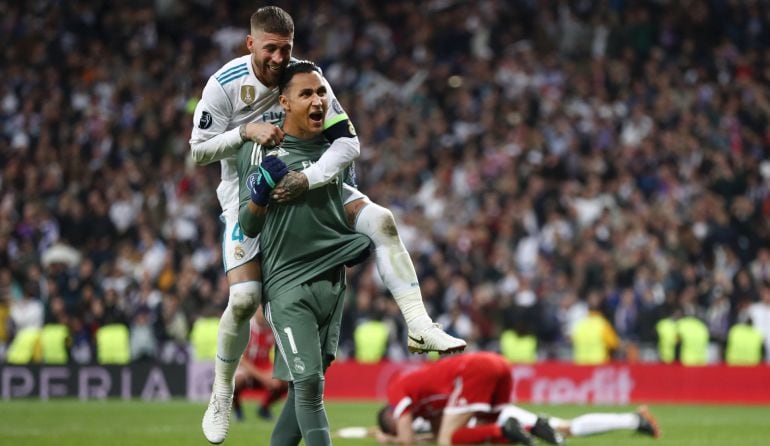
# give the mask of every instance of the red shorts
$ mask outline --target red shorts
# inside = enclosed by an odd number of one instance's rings
[[[234,375],[235,379],[243,379],[245,383],[244,388],[249,389],[260,389],[264,387],[260,381],[256,379],[249,375],[245,368],[238,367]],[[261,367],[256,367],[260,370],[263,371],[267,370],[272,372],[272,366],[268,369]]]
[[[486,355],[468,363],[467,367],[461,370],[455,381],[453,390],[449,397],[444,412],[450,414],[466,413],[471,412],[492,413],[499,412],[506,405],[510,403],[513,384],[510,365],[501,357],[497,355]]]

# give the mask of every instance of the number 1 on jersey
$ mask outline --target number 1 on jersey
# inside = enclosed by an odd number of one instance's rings
[[[293,354],[297,354],[298,352],[296,345],[291,328],[287,326],[284,330],[289,340],[290,346]]]

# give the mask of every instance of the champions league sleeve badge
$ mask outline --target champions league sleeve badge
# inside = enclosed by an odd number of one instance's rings
[[[261,172],[257,171],[248,176],[246,182],[247,187],[250,192],[254,192],[256,184],[261,180],[261,176],[262,176]]]
[[[336,98],[334,100],[333,98],[331,105],[333,110],[338,114],[342,114],[343,112],[343,110]]]
[[[211,114],[207,111],[202,111],[202,113],[198,125],[200,129],[207,129],[212,126],[213,119]]]

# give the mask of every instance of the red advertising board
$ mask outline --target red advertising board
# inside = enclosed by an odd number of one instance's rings
[[[746,367],[730,367],[723,365],[696,367],[656,364],[611,364],[603,366],[581,366],[556,362],[531,365],[512,365],[511,372],[515,383],[513,397],[514,401],[547,404],[608,404],[651,403],[715,403],[770,404],[770,366]],[[340,362],[333,365],[327,372],[325,391],[327,397],[333,399],[384,399],[387,382],[394,374],[419,365],[414,363],[384,363],[373,365],[364,365],[353,362]]]

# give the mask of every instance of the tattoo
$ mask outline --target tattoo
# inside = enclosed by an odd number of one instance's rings
[[[281,197],[280,202],[286,202],[295,199],[308,190],[309,186],[307,178],[304,174],[298,172],[290,171],[279,183],[276,187],[278,191],[280,188]]]
[[[243,124],[239,126],[239,135],[242,141],[247,141],[246,126],[246,124]]]

